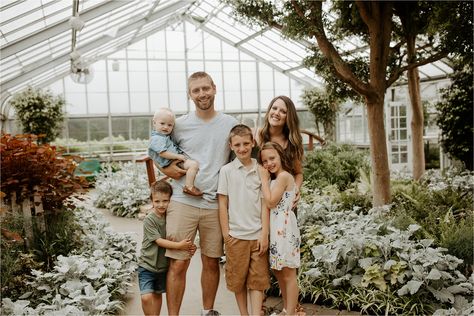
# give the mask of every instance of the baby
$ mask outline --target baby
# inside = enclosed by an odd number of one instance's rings
[[[152,131],[148,153],[151,159],[162,168],[163,168],[171,164],[172,160],[179,160],[181,161],[178,166],[186,171],[185,186],[182,188],[184,193],[194,196],[202,196],[202,192],[194,186],[194,181],[200,165],[196,161],[189,159],[171,139],[170,135],[175,124],[175,117],[172,111],[167,108],[162,108],[154,113],[153,123],[154,131]]]

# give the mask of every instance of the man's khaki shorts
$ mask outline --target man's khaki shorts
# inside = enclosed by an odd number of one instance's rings
[[[171,201],[168,208],[166,218],[166,225],[167,239],[178,242],[184,239],[188,238],[194,241],[198,229],[199,231],[200,249],[202,254],[211,258],[220,258],[223,254],[223,244],[218,213],[218,209],[204,209],[195,207],[175,201]],[[165,255],[170,258],[181,260],[191,259],[189,254],[186,250],[167,249]]]
[[[225,276],[228,289],[233,292],[238,292],[244,289],[257,290],[262,291],[270,287],[269,274],[269,265],[268,250],[264,255],[259,255],[258,250],[258,240],[243,240],[228,236],[225,241],[226,262],[225,265]]]

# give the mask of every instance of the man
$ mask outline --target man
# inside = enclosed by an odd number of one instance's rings
[[[216,87],[211,77],[206,72],[196,72],[188,78],[188,93],[195,105],[195,112],[191,112],[177,119],[172,138],[187,156],[199,163],[200,169],[194,183],[203,193],[202,197],[195,197],[183,194],[184,178],[185,170],[179,168],[176,161],[162,170],[165,174],[174,179],[180,179],[172,182],[174,194],[168,209],[166,230],[168,239],[176,241],[185,238],[194,240],[197,230],[199,230],[202,266],[201,281],[203,304],[201,315],[220,315],[213,308],[219,281],[219,259],[223,254],[222,236],[219,221],[217,195],[218,174],[221,167],[228,162],[230,151],[227,138],[232,127],[237,124],[237,119],[215,110],[214,103],[216,92]],[[185,251],[171,249],[165,253],[171,259],[167,279],[167,299],[168,311],[170,315],[178,315],[181,305],[185,290],[186,274],[190,261],[190,255]]]

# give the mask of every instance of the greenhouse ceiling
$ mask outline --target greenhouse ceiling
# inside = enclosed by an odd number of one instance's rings
[[[1,62],[0,105],[10,96],[28,85],[42,87],[66,76],[86,64],[91,64],[168,27],[187,22],[247,54],[276,70],[305,85],[319,85],[321,80],[314,71],[303,66],[303,59],[307,55],[306,48],[315,44],[303,41],[282,40],[280,32],[271,28],[253,29],[234,20],[230,8],[219,0],[47,0],[2,0],[0,8],[0,50]],[[446,77],[452,70],[445,62],[439,61],[419,68],[422,79]],[[365,49],[348,40],[343,44],[347,53]],[[74,60],[80,58],[81,63],[75,65]],[[81,19],[70,19],[75,16]],[[72,64],[77,66],[74,70]]]

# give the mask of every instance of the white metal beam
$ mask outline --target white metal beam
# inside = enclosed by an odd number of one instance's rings
[[[68,22],[69,18],[58,22],[44,29],[39,30],[32,34],[7,44],[0,48],[0,54],[2,58],[6,58],[16,53],[48,39],[71,29],[71,28]],[[81,12],[80,16],[85,22],[98,17],[129,3],[128,1],[106,1],[106,2],[99,4]]]
[[[193,18],[188,16],[184,16],[186,20],[204,31],[218,38],[233,47],[235,47],[241,51],[254,58],[260,62],[286,75],[294,80],[303,84],[304,85],[309,85],[313,86],[315,85],[319,85],[319,83],[312,79],[307,77],[307,79],[298,77],[291,73],[285,73],[283,69],[266,60],[263,59],[259,56],[253,52],[240,46],[236,47],[236,44],[227,38],[223,37],[218,33],[204,25],[202,25],[197,21]]]
[[[51,56],[46,57],[30,66],[28,71],[24,71],[19,75],[7,81],[0,83],[0,90],[2,95],[8,92],[8,90],[17,85],[50,69],[63,63],[68,63],[70,59],[69,51],[53,59]],[[165,7],[156,12],[147,18],[143,18],[124,26],[120,28],[117,34],[117,37],[124,35],[146,24],[164,17],[177,11],[185,7],[194,2],[194,0],[187,0],[185,1],[181,1]],[[102,37],[84,45],[77,47],[77,50],[83,52],[83,54],[110,41],[110,37],[103,35]],[[132,42],[135,42],[144,37],[140,36]],[[152,32],[156,32],[155,28]],[[152,33],[151,31],[146,34]],[[128,43],[129,46],[132,43]]]

